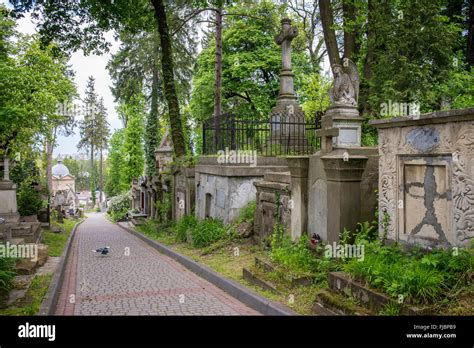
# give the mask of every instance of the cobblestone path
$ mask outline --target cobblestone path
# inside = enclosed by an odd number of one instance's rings
[[[103,213],[92,213],[78,228],[72,245],[71,256],[68,261],[56,311],[56,315],[254,315],[258,313],[198,276],[189,271],[173,260],[152,248],[136,237],[123,230],[106,219]],[[109,256],[101,256],[91,250],[105,246],[110,246]]]

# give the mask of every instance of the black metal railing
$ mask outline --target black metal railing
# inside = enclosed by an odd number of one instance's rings
[[[233,150],[244,151],[256,151],[259,156],[303,155],[312,154],[320,148],[320,138],[316,136],[316,132],[321,126],[319,117],[310,122],[304,120],[303,115],[286,115],[274,114],[270,121],[251,120],[239,118],[232,114],[222,114],[207,120],[203,123],[203,154],[208,155],[219,154],[219,151]]]

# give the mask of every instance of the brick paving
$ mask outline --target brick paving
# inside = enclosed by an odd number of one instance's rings
[[[184,268],[183,266],[149,246],[141,240],[108,221],[102,213],[93,213],[78,228],[72,245],[71,256],[66,265],[66,270],[56,310],[56,315],[258,315],[258,313],[198,276]],[[110,246],[109,256],[101,256],[91,250],[105,246]]]

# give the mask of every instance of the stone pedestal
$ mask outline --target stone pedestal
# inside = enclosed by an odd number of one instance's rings
[[[328,154],[321,157],[326,175],[327,189],[327,243],[339,242],[339,235],[345,228],[354,232],[360,219],[361,189],[361,180],[367,163],[368,157],[359,155],[346,157],[340,154]]]
[[[19,216],[17,208],[16,189],[16,185],[12,181],[6,180],[2,180],[0,183],[0,217],[6,220],[7,223],[19,223]]]
[[[286,157],[291,176],[291,202],[290,206],[291,212],[291,236],[292,240],[296,240],[300,238],[302,234],[307,232],[307,207],[308,197],[307,195],[308,189],[307,185],[308,179],[309,156],[291,156],[293,157]]]
[[[274,231],[275,223],[280,223],[287,232],[291,227],[291,209],[289,209],[291,177],[289,172],[273,172],[269,171],[264,174],[264,180],[253,182],[256,189],[256,203],[257,205],[254,220],[254,230],[255,234],[254,238],[258,243],[268,239]],[[279,222],[277,219],[279,216]]]
[[[339,135],[333,138],[333,147],[361,147],[361,141],[362,123],[364,119],[360,117],[357,108],[345,105],[334,105],[326,111],[326,116],[331,117],[333,122],[333,127],[338,128],[339,130]]]
[[[175,170],[172,177],[172,190],[173,194],[172,201],[172,213],[174,221],[179,221],[183,216],[192,214],[195,204],[195,167],[180,167]]]

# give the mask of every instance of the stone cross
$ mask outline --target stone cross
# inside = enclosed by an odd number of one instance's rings
[[[333,147],[333,137],[339,136],[339,128],[333,127],[333,121],[331,116],[323,116],[322,121],[322,125],[321,129],[316,131],[316,136],[321,138],[321,149],[323,153],[327,153],[332,151]]]
[[[298,36],[298,31],[296,27],[291,27],[291,20],[287,18],[281,19],[282,29],[280,34],[275,37],[275,42],[282,47],[282,69],[280,75],[280,90],[278,99],[287,99],[291,101],[295,100],[296,102],[296,97],[294,91],[293,75],[292,71],[291,54],[291,43],[294,38]]]

